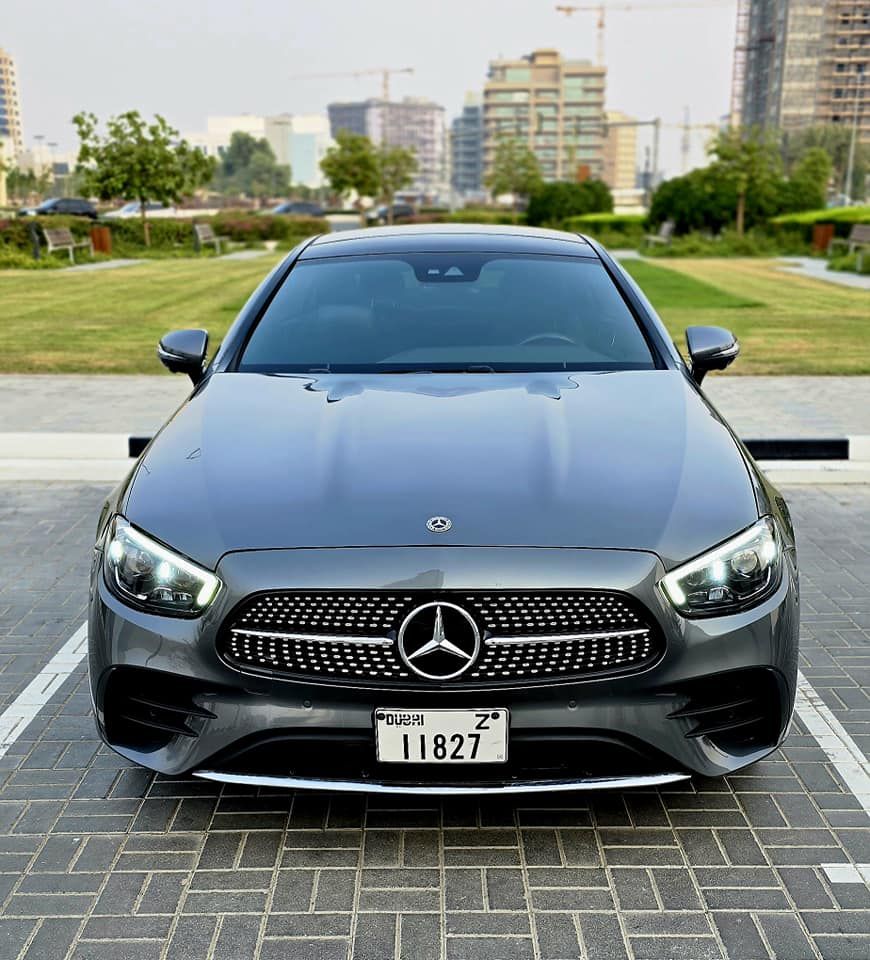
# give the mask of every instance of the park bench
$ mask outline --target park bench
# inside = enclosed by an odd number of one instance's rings
[[[671,244],[675,228],[675,222],[668,220],[662,223],[659,228],[657,234],[649,234],[645,236],[645,244],[650,246],[658,244],[667,245]]]
[[[193,224],[194,238],[194,246],[197,251],[201,250],[204,244],[210,244],[214,245],[216,253],[220,254],[220,246],[221,240],[214,232],[213,227],[209,224],[197,224]]]
[[[864,252],[870,248],[870,224],[859,224],[855,223],[852,227],[848,238],[835,238],[831,240],[828,249],[828,255],[832,254],[835,247],[839,245],[845,245],[849,254],[857,253],[857,268],[860,273],[862,269]]]
[[[56,250],[66,250],[69,255],[70,262],[75,263],[74,251],[78,248],[88,247],[91,256],[93,256],[93,244],[90,239],[77,242],[69,228],[43,228],[43,234],[45,239],[47,251],[49,254]]]

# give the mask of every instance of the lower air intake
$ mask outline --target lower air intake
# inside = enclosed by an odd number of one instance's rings
[[[775,745],[781,728],[782,697],[779,682],[775,673],[770,670],[760,668],[721,674],[688,682],[676,692],[685,696],[684,704],[668,715],[670,719],[680,722],[685,728],[684,736],[688,739],[706,738],[727,753],[737,753]]]
[[[127,667],[120,667],[112,670],[106,683],[104,698],[104,712],[107,737],[110,743],[145,752],[152,752],[166,746],[176,737],[194,738],[198,736],[203,721],[214,718],[214,714],[196,704],[195,697],[203,692],[201,684],[191,680],[152,670]]]

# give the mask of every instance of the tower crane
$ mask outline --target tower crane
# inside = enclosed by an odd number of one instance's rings
[[[415,69],[411,67],[401,68],[386,68],[382,67],[349,71],[300,74],[296,78],[302,79],[321,79],[351,77],[356,78],[373,75],[382,75],[382,99],[386,101],[390,100],[390,75],[395,74],[413,74]]]
[[[605,41],[606,13],[611,12],[641,12],[653,10],[705,9],[718,6],[730,6],[734,0],[688,0],[688,2],[675,2],[644,4],[608,4],[602,3],[578,5],[559,4],[555,6],[556,11],[564,14],[569,17],[576,13],[597,13],[597,63],[600,67],[605,65]]]

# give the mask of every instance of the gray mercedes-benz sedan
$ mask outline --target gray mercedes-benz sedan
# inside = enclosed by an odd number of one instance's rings
[[[785,503],[699,388],[706,371],[727,367],[739,350],[733,335],[719,328],[689,327],[685,361],[636,283],[596,242],[573,234],[520,228],[431,226],[363,230],[315,237],[294,249],[252,295],[209,363],[205,330],[167,333],[157,349],[164,364],[194,380],[193,393],[156,436],[102,510],[93,557],[89,625],[91,687],[100,735],[119,754],[158,771],[238,783],[367,791],[474,793],[635,786],[726,774],[769,754],[785,737],[795,698],[799,609],[794,534]]]

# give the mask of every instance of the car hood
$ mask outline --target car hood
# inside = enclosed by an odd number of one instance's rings
[[[297,547],[432,545],[502,545],[633,549],[657,553],[668,566],[695,555],[754,522],[758,511],[746,464],[727,427],[679,371],[653,370],[587,374],[434,374],[278,376],[247,373],[216,373],[184,404],[152,443],[134,474],[122,508],[131,522],[210,568],[228,551]],[[453,520],[447,533],[429,533],[425,521],[437,515]]]

